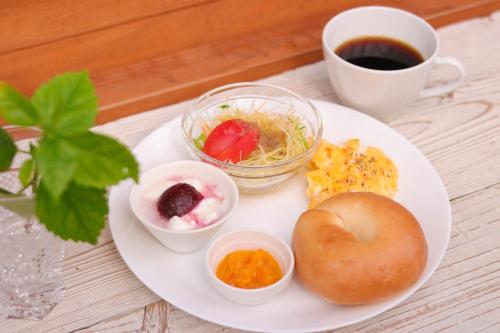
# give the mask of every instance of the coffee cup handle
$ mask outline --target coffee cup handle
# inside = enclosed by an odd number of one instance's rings
[[[420,93],[420,97],[430,97],[442,95],[446,94],[454,90],[461,84],[465,77],[465,69],[461,62],[457,59],[452,57],[437,57],[435,61],[435,66],[446,65],[452,66],[457,70],[459,74],[458,78],[450,82],[445,83],[437,86],[428,88],[424,88]]]

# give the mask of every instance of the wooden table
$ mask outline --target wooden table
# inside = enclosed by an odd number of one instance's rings
[[[441,54],[459,57],[467,69],[467,78],[463,85],[453,93],[443,97],[418,100],[400,117],[389,124],[418,146],[437,169],[447,188],[453,211],[453,226],[451,242],[442,263],[427,283],[411,297],[395,308],[367,321],[335,331],[344,332],[500,332],[500,11],[489,17],[474,19],[443,28],[438,31],[442,44]],[[119,256],[107,228],[96,247],[68,242],[64,270],[66,290],[65,300],[44,321],[0,320],[0,332],[126,332],[137,331],[160,332],[237,332],[195,318],[162,301],[138,281]],[[153,129],[183,112],[190,101],[181,103],[109,123],[97,130],[116,136],[132,147]],[[329,83],[323,61],[262,80],[289,88],[306,97],[336,102],[336,98]],[[451,78],[453,73],[443,67],[432,76],[430,84]]]

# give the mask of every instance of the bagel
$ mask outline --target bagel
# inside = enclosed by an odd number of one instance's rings
[[[347,305],[371,303],[386,299],[408,288],[416,282],[425,268],[427,257],[427,244],[421,228],[414,216],[404,207],[388,197],[366,192],[351,192],[339,194],[323,202],[318,206],[303,213],[298,220],[293,231],[292,244],[296,262],[296,273],[303,284],[310,290],[330,302]]]

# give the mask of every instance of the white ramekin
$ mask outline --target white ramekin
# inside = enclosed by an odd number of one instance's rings
[[[183,253],[193,252],[201,248],[230,217],[234,212],[237,206],[239,199],[239,194],[236,186],[234,182],[225,172],[214,166],[202,162],[186,160],[166,163],[149,170],[142,175],[140,183],[132,187],[129,198],[132,211],[150,233],[161,243],[168,248],[176,252]],[[224,195],[224,200],[229,200],[228,210],[214,223],[202,228],[183,231],[171,230],[163,228],[152,223],[142,213],[138,206],[140,201],[139,194],[140,194],[141,184],[147,183],[156,178],[162,178],[170,174],[176,176],[191,177],[196,178],[209,183],[215,184]]]
[[[293,276],[294,264],[294,256],[290,246],[278,237],[265,231],[253,229],[244,229],[227,233],[214,240],[207,250],[206,259],[206,268],[208,272],[208,277],[211,283],[223,296],[236,303],[243,305],[255,305],[264,303],[272,299],[286,288]],[[251,250],[253,249],[263,249],[269,252],[277,261],[280,266],[283,273],[283,277],[275,283],[266,287],[254,289],[245,289],[234,287],[225,283],[218,278],[215,273],[218,265],[225,256],[229,253],[238,250]]]

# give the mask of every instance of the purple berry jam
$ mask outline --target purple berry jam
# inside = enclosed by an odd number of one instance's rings
[[[169,219],[175,216],[181,217],[187,214],[195,208],[204,197],[191,185],[184,183],[179,183],[172,186],[163,192],[158,201],[157,206],[158,211],[162,217]]]

